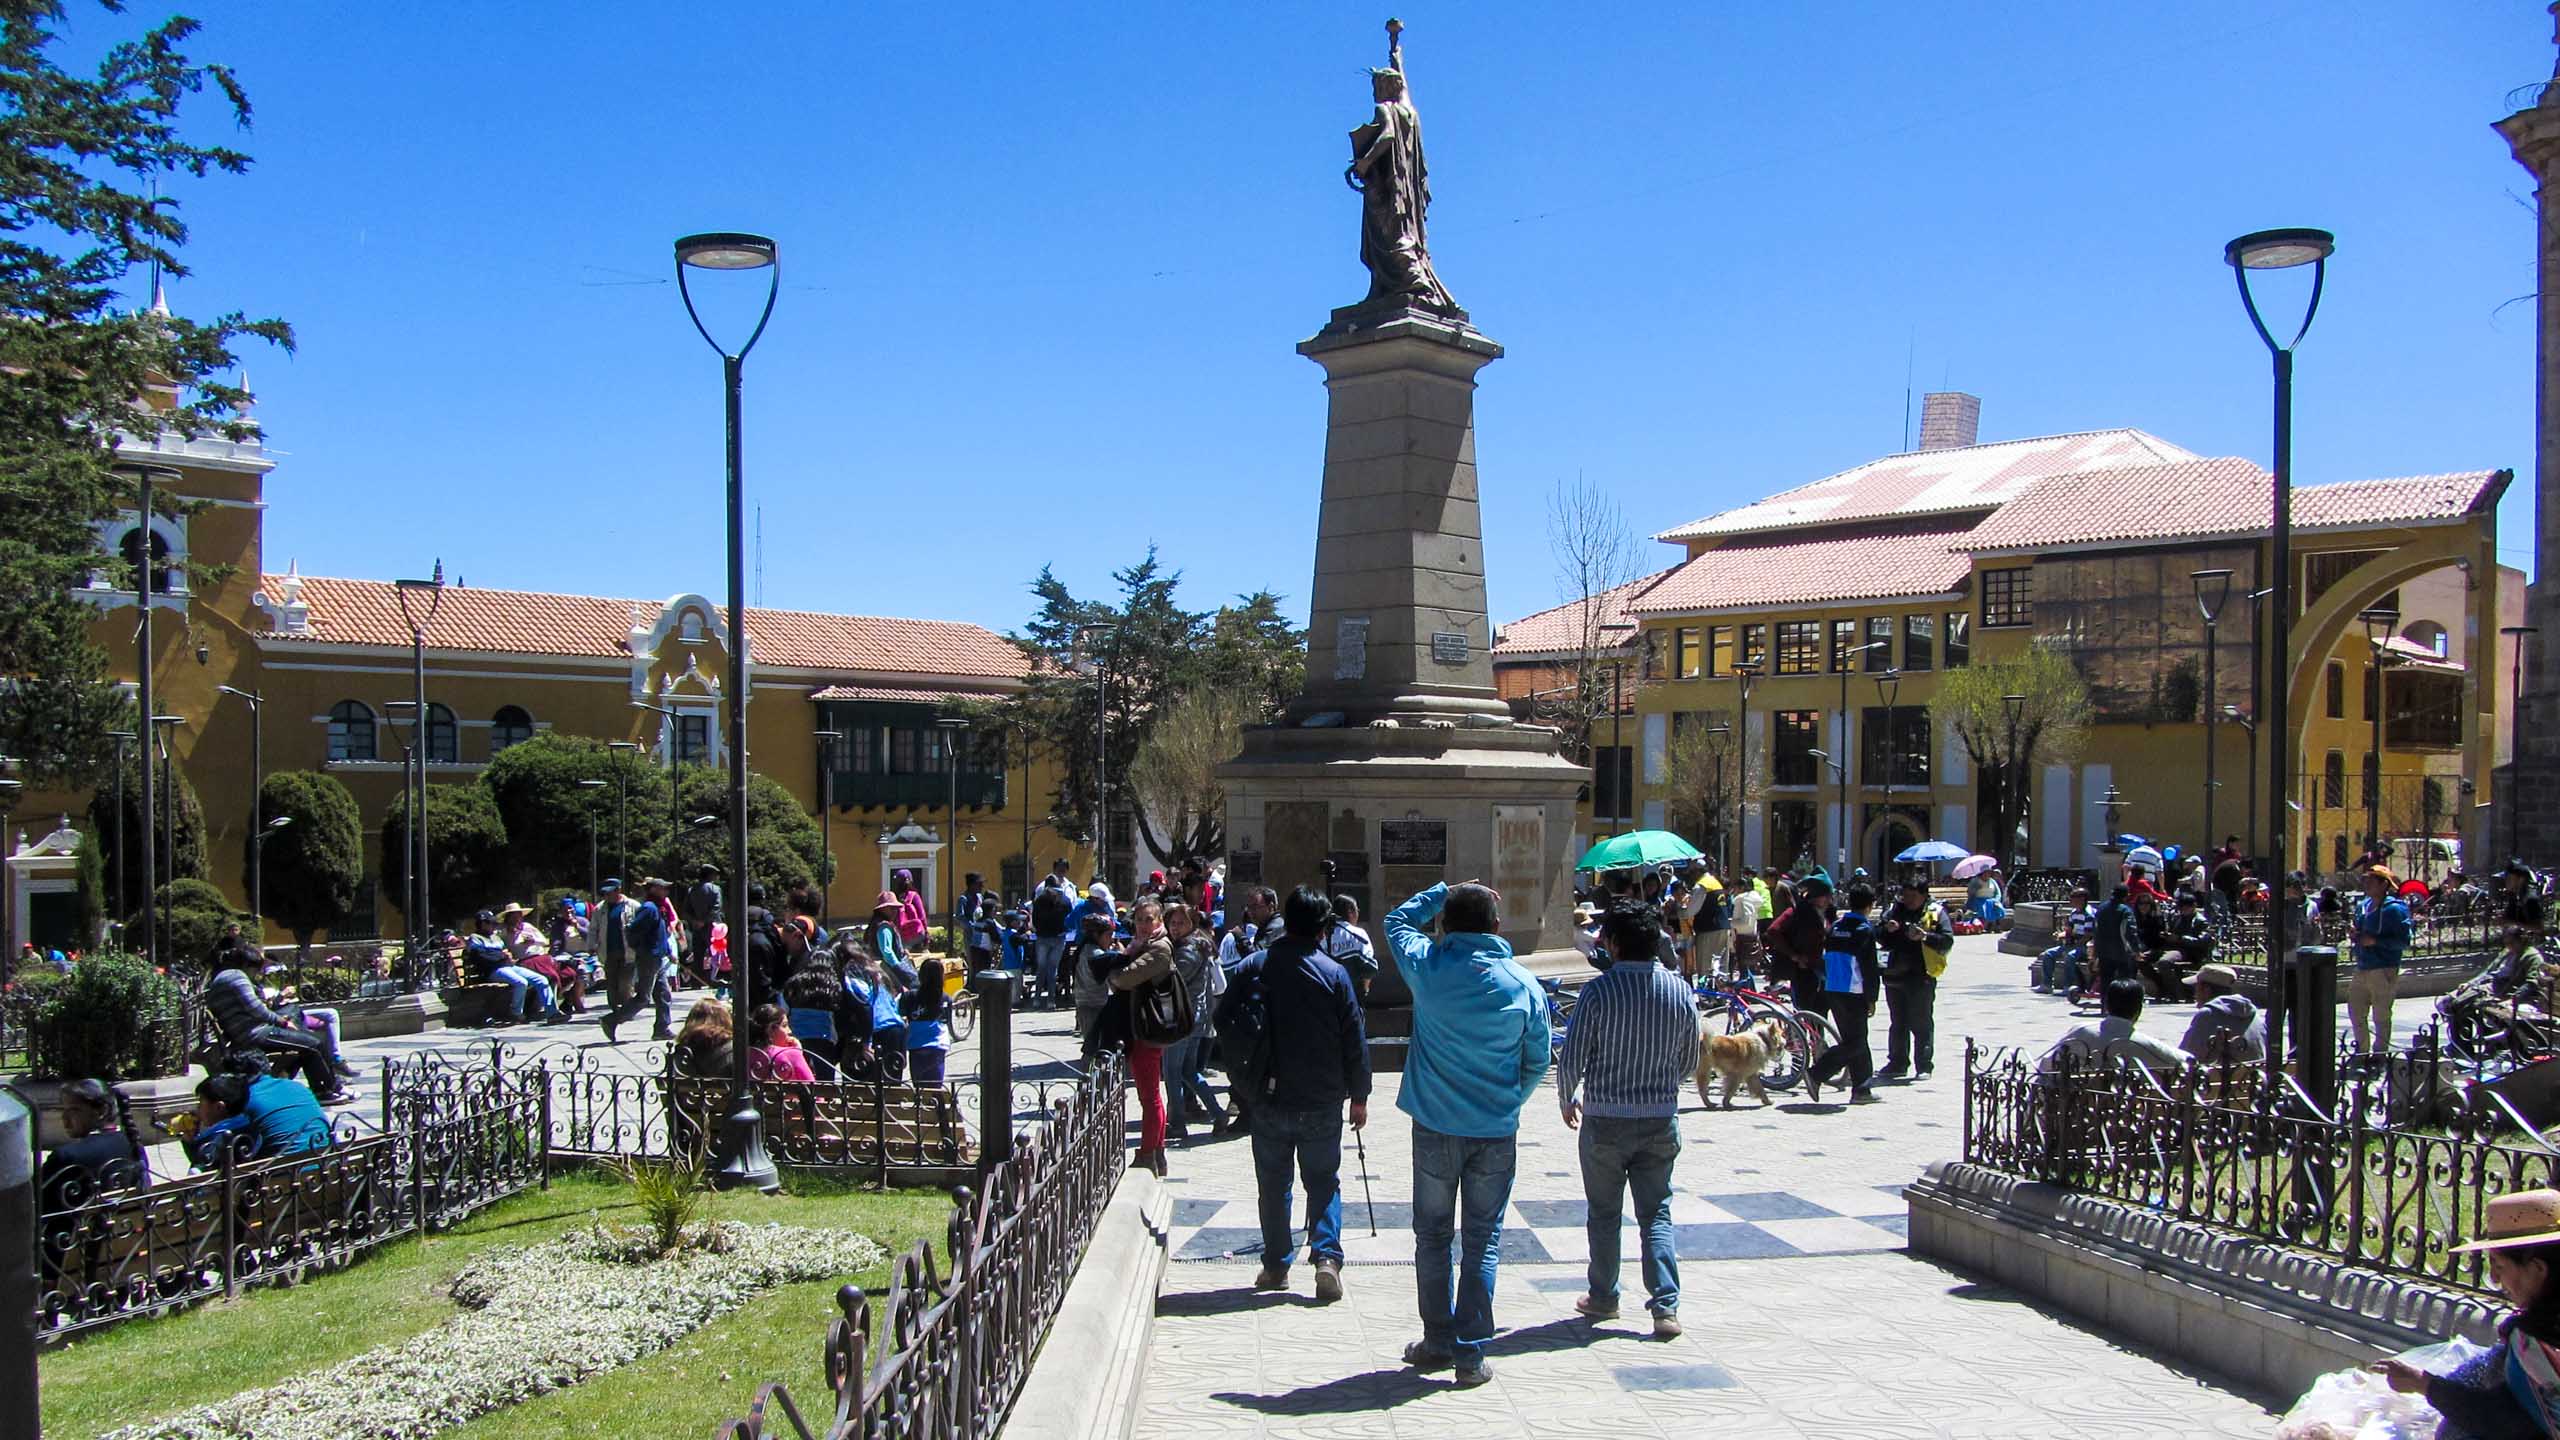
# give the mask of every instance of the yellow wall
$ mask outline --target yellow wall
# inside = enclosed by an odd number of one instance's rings
[[[188,466],[179,491],[251,503],[199,510],[185,521],[190,559],[235,567],[225,579],[194,594],[184,609],[155,606],[155,709],[186,718],[171,743],[206,812],[208,877],[246,910],[244,850],[253,801],[250,705],[216,689],[225,684],[264,695],[263,758],[265,772],[324,768],[347,784],[363,813],[368,870],[377,874],[380,826],[400,805],[405,713],[382,708],[413,691],[410,651],[315,644],[267,637],[267,616],[253,603],[260,569],[260,476]],[[630,660],[428,651],[428,699],[455,712],[459,763],[429,766],[432,784],[473,783],[489,757],[491,715],[507,704],[528,710],[539,732],[638,742],[657,754],[660,716],[634,707]],[[767,670],[756,673],[748,708],[748,748],[754,768],[788,788],[814,816],[818,809],[817,705],[806,697],[828,677]],[[961,808],[955,872],[979,871],[998,884],[1004,860],[1022,846],[1022,806],[1041,816],[1057,780],[1055,764],[1045,759],[1010,772],[1004,809]],[[859,914],[881,881],[880,831],[912,818],[939,832],[948,825],[942,805],[923,809],[839,806],[831,830],[838,869],[831,897],[838,916]],[[376,709],[379,761],[332,764],[327,761],[327,713],[346,698]],[[702,678],[682,678],[689,658],[713,681],[725,685],[727,653],[715,634],[698,645],[663,643],[647,678],[651,693],[668,677],[685,693],[704,694]],[[135,607],[126,598],[102,609],[94,633],[110,654],[111,674],[129,681],[135,676]],[[60,812],[86,828],[87,793],[29,793],[20,804],[17,829],[41,836]],[[1035,881],[1055,857],[1066,856],[1079,876],[1090,874],[1090,853],[1037,822],[1030,829],[1030,875]],[[400,929],[396,894],[384,893],[377,916],[386,935]],[[939,913],[945,891],[937,880],[928,899]]]

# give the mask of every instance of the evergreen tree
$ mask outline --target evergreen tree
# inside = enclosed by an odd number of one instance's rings
[[[459,930],[480,909],[492,907],[507,896],[512,873],[507,830],[491,791],[478,784],[429,785],[426,803],[429,894],[427,928],[445,924]],[[396,807],[387,814],[381,830],[381,871],[386,894],[395,898],[407,895],[409,846],[408,817]]]
[[[128,909],[138,909],[144,887],[142,825],[139,766],[128,762],[118,775],[110,772],[92,795],[89,814],[91,828],[102,846],[102,859],[110,886],[110,898],[120,893]],[[154,795],[155,812],[174,834],[174,856],[165,850],[155,857],[163,879],[204,879],[207,873],[203,849],[204,822],[198,799],[184,767],[172,761],[155,768],[154,789],[158,792],[162,768],[170,774],[168,794],[174,797],[175,816],[169,816],[158,793]],[[121,889],[115,888],[114,877],[122,873]],[[120,832],[123,845],[121,854],[115,845]],[[118,807],[123,811],[120,830],[116,816]]]
[[[271,819],[283,815],[293,822],[266,839],[262,861],[263,904],[267,915],[286,928],[306,951],[316,932],[338,925],[347,917],[359,896],[363,875],[363,840],[360,809],[348,789],[334,775],[310,770],[269,773],[262,782],[252,843]],[[244,894],[247,862],[244,854]]]

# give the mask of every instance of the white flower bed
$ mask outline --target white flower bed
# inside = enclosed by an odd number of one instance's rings
[[[471,1263],[453,1282],[450,1293],[468,1312],[398,1345],[381,1347],[321,1371],[112,1433],[107,1440],[417,1440],[490,1411],[565,1387],[662,1349],[769,1288],[845,1275],[876,1266],[886,1257],[880,1245],[853,1232],[731,1223],[705,1227],[701,1244],[660,1260],[648,1258],[645,1240],[597,1225],[537,1246],[498,1249]]]

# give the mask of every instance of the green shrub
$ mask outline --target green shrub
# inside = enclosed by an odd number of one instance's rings
[[[31,1069],[61,1079],[97,1078],[110,1081],[156,1077],[180,1072],[185,1062],[184,1008],[178,987],[148,963],[127,953],[86,956],[69,975],[55,979],[44,991],[31,1025]]]
[[[248,918],[232,910],[217,886],[201,879],[179,879],[163,886],[157,894],[158,921],[163,944],[159,959],[173,969],[190,973],[203,971],[226,926],[246,923]],[[128,932],[137,944],[145,941],[138,910],[129,922]]]
[[[302,970],[295,997],[300,1003],[312,1005],[332,1005],[351,999],[356,993],[360,977],[353,968],[331,966],[307,966]]]

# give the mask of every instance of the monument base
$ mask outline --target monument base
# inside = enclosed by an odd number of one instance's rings
[[[1386,912],[1431,884],[1481,880],[1502,892],[1501,932],[1517,954],[1571,949],[1569,847],[1580,790],[1590,773],[1555,754],[1556,734],[1544,728],[1516,727],[1260,728],[1246,731],[1243,752],[1217,772],[1225,789],[1231,887],[1262,882],[1284,893],[1300,884],[1355,898],[1381,957],[1381,973],[1369,997],[1379,1007],[1401,1006],[1411,994],[1393,966],[1382,925]]]

